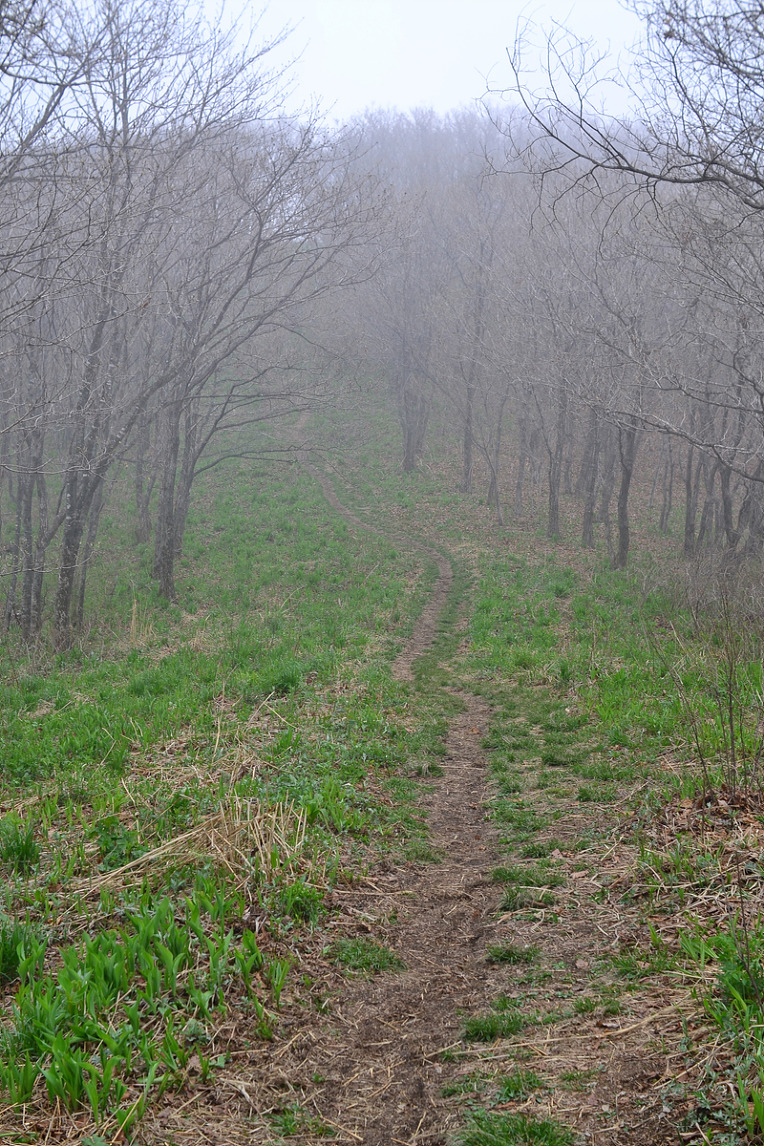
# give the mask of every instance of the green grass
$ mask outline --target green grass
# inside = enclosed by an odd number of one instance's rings
[[[129,516],[106,517],[100,554],[91,574],[89,613],[99,621],[71,651],[57,655],[43,641],[29,651],[8,643],[0,652],[0,799],[25,811],[0,821],[0,858],[5,878],[0,906],[0,978],[11,986],[0,1064],[0,1095],[18,1105],[46,1091],[50,1102],[129,1131],[161,1092],[187,1085],[189,1059],[195,1055],[205,1080],[227,1061],[215,1034],[225,1013],[239,1014],[250,1039],[270,1040],[278,1027],[285,999],[300,989],[291,954],[324,919],[326,890],[374,851],[426,855],[425,829],[414,805],[419,789],[411,777],[438,769],[447,714],[457,703],[432,689],[413,690],[392,680],[388,666],[432,582],[419,557],[373,534],[355,539],[312,480],[289,466],[264,471],[248,462],[233,462],[207,474],[198,487],[178,576],[178,605],[158,600],[151,585],[149,551],[132,545]],[[153,851],[177,837],[228,816],[281,814],[283,827],[265,847],[237,846],[223,863],[214,850],[152,861]],[[364,973],[400,967],[388,948],[362,940],[336,952],[343,965]],[[248,909],[268,919],[269,955],[241,922]],[[299,1111],[285,1109],[279,1128],[282,1134],[308,1132]],[[114,882],[83,898],[82,883],[115,875]],[[125,864],[147,864],[127,880],[117,874]],[[459,609],[462,582],[450,606]]]
[[[500,944],[489,945],[487,949],[487,957],[490,962],[512,965],[530,964],[539,956],[539,948],[534,945],[523,947],[508,942]]]
[[[280,1136],[286,1138],[303,1137],[307,1135],[321,1138],[334,1136],[334,1131],[330,1125],[303,1108],[299,1103],[295,1102],[268,1116],[270,1123]]]
[[[513,912],[554,906],[555,898],[552,892],[534,887],[525,887],[509,886],[504,892],[499,905],[499,912]]]
[[[538,1120],[530,1116],[515,1114],[502,1114],[486,1111],[473,1113],[468,1125],[461,1133],[458,1139],[460,1146],[572,1146],[575,1140],[572,1131],[556,1123],[546,1120]]]
[[[442,1097],[455,1097],[467,1095],[476,1095],[485,1091],[487,1087],[487,1081],[485,1077],[478,1073],[471,1073],[452,1082],[445,1084],[441,1090]]]
[[[18,981],[21,968],[29,954],[39,947],[41,936],[36,928],[13,919],[0,918],[0,983],[4,984]]]
[[[491,536],[472,498],[454,491],[435,464],[412,476],[398,473],[394,424],[378,402],[366,431],[337,432],[342,413],[325,414],[326,440],[355,443],[335,479],[339,494],[372,523],[456,549],[455,581],[436,647],[414,666],[414,684],[394,682],[389,669],[435,579],[435,564],[397,539],[352,530],[330,509],[315,482],[296,467],[232,461],[200,478],[177,571],[178,604],[160,601],[152,584],[150,547],[133,545],[127,487],[118,513],[107,512],[90,580],[88,611],[94,625],[64,654],[45,639],[25,650],[10,636],[0,650],[0,798],[10,811],[0,823],[0,979],[8,987],[0,1049],[0,1092],[12,1104],[43,1101],[127,1134],[162,1092],[187,1088],[192,1058],[207,1082],[226,1062],[227,1045],[217,1034],[237,1015],[252,1040],[270,1041],[301,988],[296,959],[333,910],[331,894],[385,855],[424,863],[438,860],[416,806],[420,777],[437,775],[448,718],[461,707],[460,685],[490,700],[492,711],[484,742],[497,792],[490,811],[506,856],[497,861],[505,912],[548,908],[564,879],[549,856],[598,843],[631,787],[645,788],[639,814],[650,818],[670,794],[696,795],[698,775],[676,780],[654,766],[666,751],[686,756],[693,741],[687,712],[697,713],[714,784],[722,777],[723,728],[713,696],[725,634],[689,611],[647,558],[630,574],[613,573],[596,553],[564,557],[525,534]],[[745,1094],[734,1100],[729,1122],[754,1138],[764,1079],[756,1064],[764,938],[731,922],[719,937],[679,935],[680,951],[658,939],[622,950],[602,973],[617,973],[622,987],[605,991],[593,983],[580,995],[544,1020],[621,1009],[617,991],[715,968],[702,1003],[729,1052]],[[474,1112],[461,1137],[466,1146],[568,1145],[567,1129],[523,1114],[475,1110],[479,1103],[522,1101],[541,1085],[531,1071],[463,1082]],[[635,891],[649,910],[672,910],[719,877],[719,856],[642,848]],[[194,829],[253,809],[284,815],[285,834],[233,849],[225,862],[213,851],[151,862],[154,849]],[[489,945],[485,957],[536,1005],[554,995],[559,972],[537,967],[538,950],[508,942]],[[464,1015],[464,1039],[477,1044],[512,1038],[537,1020],[504,996],[486,1014]],[[329,949],[339,965],[361,975],[399,968],[395,953],[372,939],[347,939]],[[298,1105],[273,1110],[272,1131],[291,1138],[330,1132]],[[744,713],[755,713],[762,666],[750,656],[736,678]],[[752,752],[756,725],[744,722],[740,745]],[[572,804],[583,827],[555,826]],[[267,946],[242,921],[266,921]]]
[[[27,875],[38,865],[40,858],[40,847],[36,838],[35,824],[30,821],[23,823],[12,815],[0,822],[0,861],[16,874]]]
[[[636,981],[677,968],[678,954],[656,937],[652,943],[644,946],[634,945],[628,946],[617,955],[612,957],[613,966],[623,979]]]
[[[495,725],[487,740],[487,746],[540,757],[545,766],[556,769],[585,764],[592,730],[605,729],[610,744],[636,747],[653,756],[683,734],[682,706],[671,687],[670,677],[647,636],[652,616],[676,613],[675,600],[669,604],[662,588],[644,596],[631,579],[592,564],[587,577],[568,571],[563,579],[565,594],[560,594],[560,574],[552,557],[540,556],[536,562],[510,557],[499,558],[487,567],[481,582],[471,632],[474,650],[469,659],[476,669],[490,669],[497,679],[511,682],[511,688],[492,689],[492,696],[502,704],[508,722]],[[558,607],[562,595],[570,604],[571,625],[567,627],[565,656],[555,661],[552,652],[561,622]],[[672,632],[663,635],[669,657],[679,647]],[[561,697],[561,668],[566,692],[577,690],[577,704],[571,706],[568,695]],[[677,616],[677,638],[687,631],[688,620]],[[527,722],[522,728],[515,722],[519,716]]]
[[[629,572],[612,572],[603,553],[577,553],[575,564],[559,549],[517,531],[491,545],[475,520],[474,501],[453,492],[427,469],[401,484],[388,465],[382,483],[403,518],[427,531],[431,519],[448,512],[446,531],[475,550],[478,573],[466,644],[456,669],[494,708],[484,742],[497,795],[491,809],[502,846],[513,861],[499,861],[508,875],[503,910],[518,911],[545,905],[538,898],[551,895],[549,876],[514,860],[543,861],[553,852],[597,848],[623,807],[650,822],[672,796],[696,797],[703,787],[699,769],[662,766],[663,758],[682,763],[695,754],[695,731],[701,730],[697,747],[707,760],[709,782],[717,788],[725,779],[724,726],[713,689],[724,695],[723,649],[741,655],[734,674],[742,731],[738,733],[741,758],[756,760],[756,731],[760,727],[761,635],[753,621],[724,634],[713,593],[701,585],[702,608],[688,608],[687,598],[672,581],[671,564],[654,545],[655,557],[635,550]],[[662,914],[680,911],[700,889],[725,883],[718,857],[703,856],[691,845],[674,852],[641,855],[630,910]],[[614,964],[624,988],[601,989],[592,970],[591,994],[577,997],[572,1009],[584,1015],[600,1004],[608,1015],[621,1012],[617,991],[679,979],[711,956],[701,945],[691,957],[660,941],[656,934],[652,942],[623,949]],[[724,928],[731,945],[729,988],[721,971],[713,1001],[729,1030],[753,1022],[739,927]],[[534,1127],[499,1124],[489,1116],[470,1131],[478,1142],[546,1141]],[[590,826],[575,844],[560,830],[563,841],[550,839],[557,817],[571,809]],[[355,469],[360,499],[371,500],[383,466],[370,473]],[[749,1071],[746,1110],[755,1118],[757,1096],[764,1083]],[[734,1134],[759,1133],[745,1126],[741,1102],[729,1117]],[[748,1008],[731,1019],[728,1010],[738,995]],[[759,960],[759,940],[754,935],[750,966]],[[525,880],[515,868],[527,867]],[[629,803],[632,789],[640,802]]]
[[[500,1103],[524,1101],[535,1091],[543,1088],[545,1084],[538,1074],[529,1070],[518,1070],[501,1077],[497,1089],[497,1097]]]
[[[527,1025],[527,1021],[522,1014],[515,1012],[491,1013],[469,1016],[464,1024],[463,1033],[464,1040],[468,1042],[491,1042],[500,1038],[505,1039],[520,1032]]]
[[[497,867],[492,874],[493,881],[505,884],[513,884],[529,888],[553,888],[563,886],[565,882],[565,877],[547,866],[528,864],[514,864]]]
[[[405,963],[388,948],[369,939],[358,938],[356,939],[339,939],[329,948],[327,953],[334,962],[348,970],[365,974],[373,974],[386,971],[403,969]]]
[[[413,839],[409,845],[405,848],[405,855],[407,859],[413,862],[424,863],[441,863],[444,857],[442,851],[434,847],[425,839]]]
[[[564,1088],[576,1092],[586,1092],[591,1089],[592,1085],[596,1080],[600,1072],[597,1068],[596,1069],[580,1070],[563,1071],[560,1076],[560,1080]]]
[[[466,1042],[491,1042],[500,1038],[506,1039],[520,1032],[533,1020],[520,1011],[517,1001],[505,995],[500,995],[493,1003],[490,1011],[480,1015],[468,1016],[464,1023],[463,1037]]]
[[[523,858],[530,859],[540,859],[547,858],[553,851],[560,850],[565,846],[561,840],[553,839],[533,841],[522,848],[520,853]]]

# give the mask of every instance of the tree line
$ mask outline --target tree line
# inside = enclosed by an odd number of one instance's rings
[[[615,567],[625,568],[630,550],[630,502],[635,481],[648,485],[657,525],[665,533],[678,515],[685,555],[710,547],[738,557],[759,557],[764,549],[764,287],[761,233],[764,183],[759,124],[764,78],[754,47],[764,47],[764,18],[754,5],[662,2],[639,6],[646,23],[629,115],[615,120],[599,111],[596,85],[609,80],[583,46],[556,32],[547,42],[548,84],[534,96],[523,74],[523,38],[514,45],[508,89],[489,95],[483,107],[450,114],[373,112],[331,129],[316,113],[286,115],[283,75],[268,68],[272,47],[210,26],[199,11],[137,0],[102,0],[78,10],[34,2],[0,8],[0,560],[4,629],[32,639],[50,618],[59,646],[83,623],[87,581],[104,506],[130,483],[138,542],[152,542],[154,576],[169,599],[196,476],[229,455],[253,449],[250,431],[332,395],[331,377],[339,371],[363,377],[390,395],[401,430],[401,468],[414,471],[431,448],[435,424],[458,436],[463,490],[482,484],[499,526],[543,497],[548,535],[560,535],[562,495],[576,495],[584,547],[603,536]]]
[[[314,389],[300,365],[300,310],[351,275],[342,258],[367,235],[371,200],[364,181],[354,174],[352,147],[343,132],[327,132],[316,116],[288,117],[283,112],[283,77],[266,66],[273,44],[240,47],[237,28],[222,34],[191,9],[144,0],[98,0],[92,8],[2,7],[0,159],[0,470],[3,486],[4,623],[31,637],[43,626],[43,585],[54,577],[53,623],[58,644],[66,645],[72,627],[82,624],[87,573],[111,476],[120,462],[132,468],[140,539],[154,535],[154,573],[163,594],[174,596],[174,559],[180,551],[194,477],[232,448],[230,438],[249,424],[273,419],[309,400]]]
[[[544,491],[548,535],[560,534],[560,494],[578,495],[581,544],[592,547],[599,529],[616,569],[626,567],[630,548],[630,504],[635,479],[645,485],[658,527],[666,533],[676,518],[685,556],[716,548],[734,560],[760,557],[764,548],[764,394],[762,240],[764,197],[761,114],[764,91],[764,8],[737,0],[659,0],[632,5],[643,19],[644,35],[629,70],[609,71],[594,47],[557,30],[541,38],[549,72],[538,90],[531,87],[539,53],[529,26],[510,52],[508,87],[488,94],[481,113],[368,117],[363,128],[374,139],[397,222],[397,238],[380,253],[380,270],[361,295],[359,320],[395,399],[402,432],[403,469],[415,468],[425,448],[428,421],[446,418],[462,440],[462,489],[471,490],[478,465],[500,525],[509,512],[522,517],[529,491]],[[601,108],[601,93],[629,89],[629,114],[609,117]]]

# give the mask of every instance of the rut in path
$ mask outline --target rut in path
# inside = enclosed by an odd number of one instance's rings
[[[498,927],[491,915],[496,905],[496,886],[490,881],[492,832],[482,811],[485,793],[484,760],[480,745],[490,710],[481,700],[465,695],[466,709],[450,723],[443,776],[436,780],[426,804],[433,846],[443,855],[442,863],[396,868],[374,877],[375,886],[344,896],[344,908],[362,919],[383,919],[397,911],[398,923],[384,936],[404,963],[406,970],[348,984],[331,1029],[326,1030],[320,1071],[328,1080],[317,1103],[322,1113],[350,1132],[339,1140],[381,1146],[393,1143],[443,1144],[456,1121],[453,1106],[443,1100],[442,1091],[450,1070],[441,1060],[442,1050],[458,1042],[463,1019],[460,1014],[483,1010],[498,991],[494,970],[485,961],[485,943],[498,940]]]
[[[342,913],[356,919],[358,934],[384,938],[405,965],[405,970],[380,974],[372,980],[350,980],[343,989],[341,1001],[309,1057],[315,1076],[324,1080],[312,1097],[316,1110],[337,1128],[339,1142],[376,1146],[445,1143],[456,1122],[454,1107],[441,1096],[451,1068],[441,1058],[443,1049],[459,1040],[463,1014],[482,1010],[499,989],[498,974],[485,960],[486,943],[498,940],[501,926],[491,918],[496,906],[496,888],[490,878],[494,834],[485,816],[485,758],[480,746],[491,713],[486,703],[472,694],[457,693],[465,709],[450,722],[443,772],[422,804],[431,830],[431,844],[443,858],[439,863],[398,866],[373,875],[363,888],[335,894]],[[431,547],[406,539],[407,543],[438,561],[439,578],[414,632],[392,668],[399,679],[412,679],[412,662],[432,645],[453,578],[450,562]],[[342,505],[328,476],[303,460],[303,464],[320,483],[329,502],[355,528],[384,532],[367,524]]]

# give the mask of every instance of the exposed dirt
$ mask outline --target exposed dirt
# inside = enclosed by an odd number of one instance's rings
[[[387,940],[405,965],[405,970],[349,983],[343,991],[340,1007],[324,1034],[319,1071],[327,1077],[319,1102],[322,1112],[353,1132],[346,1140],[377,1146],[400,1142],[445,1143],[447,1129],[455,1124],[455,1111],[440,1095],[448,1074],[440,1057],[444,1049],[459,1042],[461,1014],[483,1009],[499,986],[485,959],[486,940],[495,937],[499,926],[492,915],[496,904],[496,887],[490,881],[493,835],[484,813],[485,779],[480,741],[487,723],[488,708],[474,697],[465,697],[466,710],[452,721],[447,738],[443,776],[437,779],[425,803],[433,844],[442,860],[387,872],[377,882],[384,893],[374,901],[366,888],[346,898],[345,909],[352,908],[368,919],[397,917],[397,924],[384,928]]]
[[[524,1114],[568,1126],[584,1146],[676,1146],[710,1141],[701,1128],[709,1111],[694,1108],[671,1083],[698,1075],[704,1063],[692,1051],[693,1035],[702,1035],[702,1012],[687,988],[666,978],[661,989],[638,980],[617,988],[612,957],[652,941],[643,910],[625,905],[621,892],[632,883],[638,858],[628,836],[616,837],[619,811],[555,796],[537,785],[532,761],[523,790],[546,822],[535,842],[555,838],[554,857],[566,880],[549,907],[500,912],[501,889],[491,872],[506,857],[486,807],[492,793],[482,744],[492,715],[487,703],[467,688],[451,690],[462,707],[448,727],[442,772],[423,788],[421,810],[429,825],[432,854],[418,862],[380,863],[356,883],[332,891],[329,928],[299,942],[292,981],[285,990],[275,1038],[269,1043],[253,1030],[253,1012],[224,1015],[207,1052],[226,1056],[226,1066],[205,1076],[198,1055],[189,1062],[187,1091],[166,1094],[141,1123],[136,1140],[152,1146],[248,1146],[286,1141],[317,1146],[331,1127],[338,1146],[452,1146],[467,1115],[465,1096],[479,1109],[487,1096],[494,1111]],[[435,547],[368,524],[341,503],[332,480],[302,452],[300,462],[320,484],[328,501],[354,530],[384,533],[436,563],[439,575],[416,627],[392,667],[397,679],[412,680],[414,662],[433,646],[454,577],[449,560]],[[393,950],[402,966],[367,978],[349,975],[327,959],[326,948],[334,936],[368,938]],[[465,1018],[488,1012],[502,994],[527,1017],[527,1026],[515,1036],[482,1044],[463,1040]],[[730,834],[718,818],[684,800],[653,824],[654,847],[670,847],[680,831],[720,832],[721,848]],[[30,1116],[14,1141],[85,1142],[90,1116],[57,1110],[47,1127]],[[497,1101],[496,1080],[517,1070],[533,1070],[541,1080],[526,1097]],[[497,964],[489,959],[489,946],[504,943],[540,952],[533,964]],[[575,845],[584,828],[609,816],[611,832],[582,853]],[[666,935],[679,923],[668,910],[650,920],[654,934]],[[728,879],[718,911],[734,911]],[[745,822],[748,833],[758,833],[761,816],[752,813]],[[263,950],[270,944],[266,928],[261,937]],[[107,1141],[125,1141],[111,1130]],[[736,839],[728,868],[740,849]],[[620,1004],[608,1011],[607,998]]]
[[[490,875],[498,860],[496,833],[484,809],[490,794],[481,742],[491,716],[488,704],[468,691],[458,693],[465,707],[449,726],[443,776],[435,780],[423,806],[440,862],[376,872],[364,888],[339,895],[346,933],[372,934],[392,946],[406,969],[343,984],[338,1006],[320,1034],[307,1033],[300,1091],[310,1089],[313,1108],[334,1126],[341,1142],[378,1146],[396,1143],[446,1144],[464,1114],[443,1093],[488,1062],[492,1071],[530,1065],[550,1081],[548,1089],[525,1102],[504,1106],[564,1122],[592,1144],[620,1143],[639,1146],[679,1143],[676,1112],[663,1103],[663,1090],[684,1064],[678,1051],[684,1011],[695,1011],[686,996],[660,1000],[634,993],[626,1015],[609,1018],[553,1014],[519,1038],[485,1048],[466,1048],[460,1037],[465,1016],[487,1011],[500,992],[523,999],[519,968],[493,965],[487,958],[487,945],[510,940],[521,947],[536,943],[559,978],[536,993],[544,1011],[554,1006],[558,996],[581,1000],[593,992],[592,970],[605,952],[617,954],[629,925],[598,901],[599,875],[623,868],[623,854],[590,857],[594,870],[576,871],[575,852],[559,854],[571,877],[555,913],[541,911],[531,924],[526,913],[498,915],[499,890]],[[417,547],[438,562],[439,578],[413,635],[394,664],[399,679],[411,679],[413,661],[432,645],[453,578],[449,562],[433,548],[417,543]],[[556,806],[555,839],[575,838],[590,815],[574,802],[564,810]],[[356,529],[374,529],[343,506],[328,475],[308,464],[330,503]],[[309,1065],[318,1086],[306,1089],[305,1067]],[[442,1051],[458,1050],[454,1060]]]
[[[252,1144],[289,1140],[305,1145],[323,1140],[328,1124],[340,1146],[445,1146],[458,1140],[457,1128],[465,1122],[464,1091],[480,1106],[480,1077],[495,1089],[496,1076],[532,1068],[543,1080],[529,1097],[492,1105],[497,1111],[518,1112],[567,1125],[586,1146],[659,1146],[704,1140],[678,1128],[680,1111],[664,1104],[665,1085],[687,1065],[680,1046],[683,1013],[693,1022],[695,1010],[686,991],[668,992],[663,999],[635,987],[622,1012],[609,1017],[577,1009],[574,1004],[608,988],[602,959],[636,938],[631,922],[600,900],[602,878],[622,879],[632,859],[627,850],[604,843],[584,856],[566,846],[601,809],[584,810],[575,800],[554,802],[536,788],[537,808],[554,812],[553,835],[560,843],[557,857],[568,884],[555,893],[554,910],[497,912],[502,891],[491,875],[500,858],[498,837],[485,808],[491,794],[482,744],[492,712],[485,701],[466,690],[453,692],[464,708],[449,724],[442,771],[423,792],[422,811],[429,824],[433,855],[418,862],[379,865],[357,884],[332,892],[332,931],[314,935],[308,950],[301,943],[299,971],[310,981],[311,1010],[304,995],[285,998],[275,1042],[243,1044],[240,1021],[218,1031],[215,1046],[228,1050],[229,1066],[204,1093],[197,1090],[189,1111],[171,1105],[141,1127],[145,1142]],[[416,629],[393,666],[398,679],[411,679],[413,662],[432,645],[452,580],[450,562],[432,547],[409,541],[438,563],[438,580]],[[403,966],[368,978],[346,974],[326,960],[325,951],[333,936],[369,938],[392,949]],[[464,1018],[487,1012],[501,994],[515,1001],[530,1021],[518,1036],[485,1044],[463,1041]],[[528,966],[491,963],[488,946],[507,942],[540,949],[537,979],[527,979]],[[319,483],[329,501],[354,530],[381,531],[344,507],[330,478],[301,454],[301,462]],[[292,1127],[277,1121],[290,1108],[299,1113]]]
[[[347,1135],[339,1140],[381,1146],[399,1142],[444,1143],[457,1114],[442,1098],[445,1075],[441,1057],[445,1047],[458,1044],[463,1015],[485,1008],[502,980],[486,963],[485,947],[501,928],[494,918],[497,892],[489,874],[495,863],[495,835],[485,815],[486,785],[485,756],[480,746],[491,714],[487,704],[471,693],[458,693],[465,709],[450,722],[442,771],[423,803],[436,861],[375,873],[371,885],[339,896],[344,914],[358,917],[357,932],[385,937],[405,969],[345,984],[340,1004],[310,1057],[314,1075],[326,1080],[312,1098],[318,1111]],[[391,667],[396,679],[411,680],[413,663],[433,645],[454,578],[450,561],[434,548],[407,538],[403,541],[437,563],[438,578],[411,636]],[[356,529],[383,532],[360,519],[340,502],[330,477],[303,459],[303,464],[319,482],[329,503]]]

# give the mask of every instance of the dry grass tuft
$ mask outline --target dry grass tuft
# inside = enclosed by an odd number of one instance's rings
[[[294,802],[265,806],[260,801],[232,796],[229,803],[203,819],[198,825],[118,868],[83,882],[79,889],[87,893],[100,892],[101,888],[118,886],[137,876],[144,877],[177,864],[211,859],[244,884],[251,875],[253,867],[266,873],[276,864],[292,863],[300,854],[304,845],[307,822],[305,812],[295,810]]]

